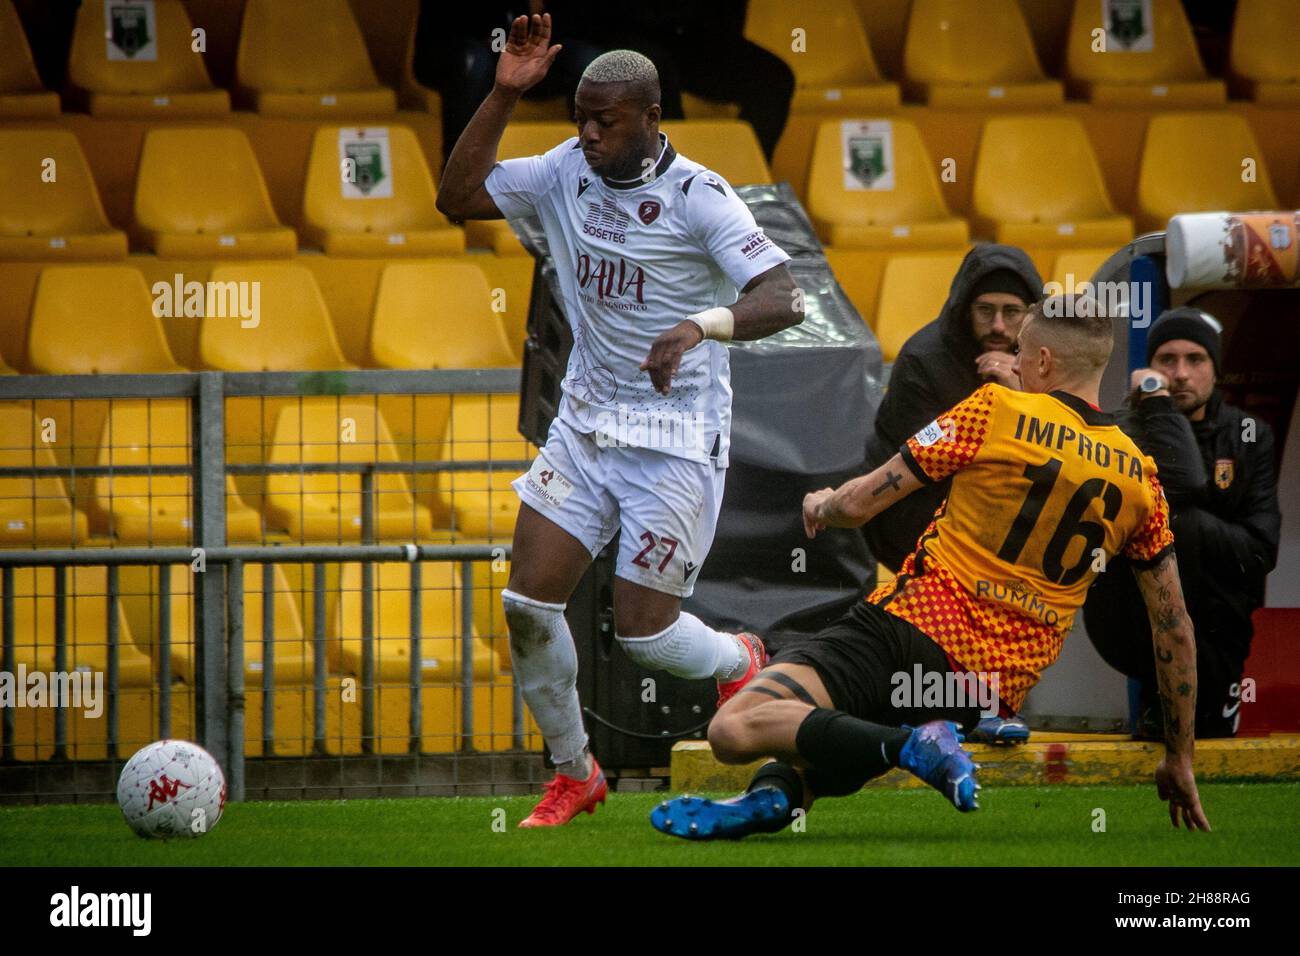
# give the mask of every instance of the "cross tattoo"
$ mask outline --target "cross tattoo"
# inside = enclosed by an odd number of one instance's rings
[[[877,496],[887,490],[892,489],[897,490],[900,486],[902,476],[889,471],[882,484],[872,491],[872,497]]]

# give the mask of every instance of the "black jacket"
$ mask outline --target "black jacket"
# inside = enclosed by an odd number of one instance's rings
[[[1205,419],[1194,423],[1177,410],[1169,397],[1152,397],[1118,414],[1118,423],[1143,450],[1154,458],[1169,505],[1183,591],[1199,642],[1210,640],[1223,655],[1244,663],[1252,635],[1251,613],[1263,604],[1265,579],[1277,562],[1281,519],[1278,501],[1274,437],[1267,423],[1253,418],[1253,441],[1244,440],[1252,431],[1246,420],[1252,417],[1225,402],[1217,388],[1208,403]],[[1144,611],[1134,620],[1115,620],[1141,606],[1132,576],[1117,558],[1095,581],[1084,608],[1087,627],[1122,627],[1148,633]]]
[[[975,361],[980,352],[970,319],[972,291],[979,280],[997,269],[1012,269],[1033,289],[1042,289],[1042,279],[1030,258],[1018,248],[996,244],[981,244],[969,251],[953,280],[947,300],[938,317],[910,336],[899,352],[866,449],[866,469],[874,469],[892,457],[907,439],[984,384],[977,373]],[[921,487],[863,527],[870,548],[877,559],[895,571],[915,545],[950,488],[950,479]]]

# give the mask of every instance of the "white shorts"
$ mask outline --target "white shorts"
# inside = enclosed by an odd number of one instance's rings
[[[650,449],[599,445],[592,434],[582,434],[558,417],[551,425],[546,442],[529,472],[511,482],[521,500],[580,541],[594,558],[621,529],[616,575],[655,590],[687,598],[693,591],[694,582],[712,544],[723,495],[726,468],[691,460]]]

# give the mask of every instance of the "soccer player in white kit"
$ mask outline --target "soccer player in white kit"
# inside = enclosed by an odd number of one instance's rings
[[[636,52],[620,50],[601,55],[586,70],[575,94],[577,135],[539,156],[496,162],[499,141],[519,96],[542,79],[561,47],[550,45],[550,16],[517,17],[498,63],[495,85],[457,142],[443,173],[437,207],[455,220],[541,217],[574,337],[559,411],[532,469],[513,483],[520,497],[509,581],[502,593],[516,681],[550,749],[558,773],[523,827],[561,825],[606,799],[606,780],[588,748],[576,686],[577,654],[562,611],[593,557],[621,530],[614,593],[616,640],[634,662],[687,678],[715,678],[725,702],[765,664],[766,652],[757,635],[719,633],[680,608],[713,541],[728,459],[731,393],[726,341],[759,339],[802,321],[802,300],[786,265],[790,258],[765,236],[744,204],[721,177],[678,154],[659,129],[659,83],[654,64]]]

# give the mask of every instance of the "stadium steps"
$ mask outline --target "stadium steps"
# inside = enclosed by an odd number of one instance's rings
[[[967,749],[980,766],[979,779],[984,787],[1057,784],[1084,785],[1113,784],[1149,784],[1165,749],[1161,743],[1133,741],[1126,735],[1035,732],[1028,744],[1017,746],[967,745]],[[1195,771],[1199,781],[1245,778],[1300,780],[1300,735],[1282,734],[1268,737],[1196,741]],[[706,741],[680,741],[674,746],[671,757],[671,790],[678,792],[721,792],[743,790],[762,761],[734,767],[716,762]],[[903,770],[895,769],[867,784],[867,788],[894,789],[926,786],[922,781]]]

